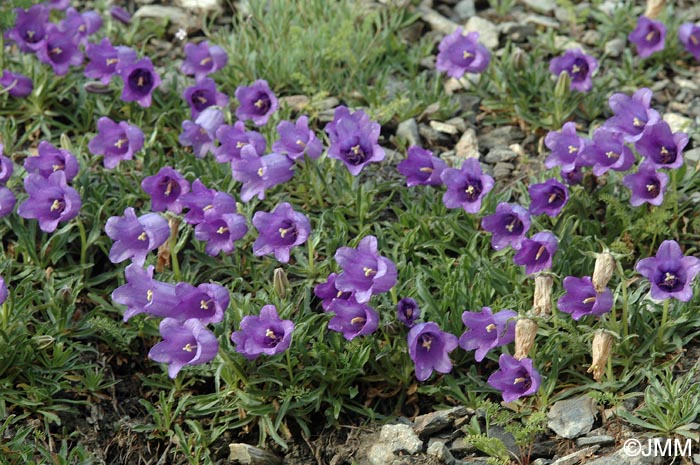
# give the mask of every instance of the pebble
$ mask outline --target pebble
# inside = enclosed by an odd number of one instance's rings
[[[450,447],[452,453],[459,456],[464,456],[471,453],[475,452],[476,450],[475,446],[471,443],[464,437],[459,437],[453,441]]]
[[[461,0],[454,6],[454,11],[456,15],[459,20],[464,20],[475,15],[476,13],[475,3],[474,0]]]
[[[589,436],[583,437],[576,439],[576,445],[579,447],[598,445],[602,446],[605,445],[610,445],[615,443],[615,438],[611,436],[607,435],[599,435],[595,436]]]
[[[589,457],[599,449],[599,446],[592,446],[572,453],[558,459],[551,463],[551,465],[575,465],[582,462],[585,458]],[[590,464],[591,462],[587,462]]]
[[[547,28],[557,29],[561,26],[558,21],[550,17],[536,14],[529,14],[522,19],[526,23],[530,23]]]
[[[474,158],[479,158],[479,143],[474,128],[468,128],[461,136],[455,147],[455,153],[457,157],[461,159]]]
[[[540,13],[548,13],[553,11],[557,6],[557,2],[554,0],[522,0],[525,5],[530,8]]]
[[[284,96],[279,98],[280,105],[282,106],[286,104],[288,106],[293,110],[299,112],[304,111],[310,102],[309,97],[302,95],[291,95],[289,96]]]
[[[491,149],[484,158],[484,161],[491,164],[496,164],[500,162],[505,162],[517,158],[517,154],[509,148],[500,146],[498,146]]]
[[[694,148],[694,149],[683,152],[683,156],[686,162],[689,162],[696,163],[700,162],[700,148]]]
[[[436,458],[446,465],[453,465],[457,462],[455,458],[448,449],[446,445],[446,441],[441,439],[436,438],[429,443],[427,450],[427,454]]]
[[[584,32],[581,40],[584,44],[593,46],[597,46],[600,42],[600,32],[593,30],[588,30]]]
[[[695,81],[687,79],[680,77],[676,77],[675,76],[674,81],[679,87],[695,91],[700,90],[700,87]]]
[[[660,465],[664,463],[671,463],[666,461],[670,457],[665,457],[661,454],[648,456],[641,455],[631,456],[625,453],[624,449],[622,448],[613,453],[585,463],[588,465]]]
[[[207,13],[219,11],[221,10],[221,0],[175,0],[176,5],[188,10],[194,10],[201,14],[202,13]]]
[[[453,425],[456,419],[463,417],[469,414],[469,410],[464,407],[454,407],[454,408],[432,412],[428,414],[417,416],[414,421],[414,431],[421,437],[432,435],[445,429]]]
[[[559,436],[569,439],[573,439],[589,432],[592,428],[596,413],[595,402],[591,397],[585,396],[581,396],[576,398],[559,401],[552,405],[548,413],[548,427],[554,431]]]
[[[499,42],[499,36],[498,27],[493,23],[487,20],[477,16],[472,16],[467,22],[464,29],[468,32],[475,31],[479,32],[479,40],[487,49],[492,50],[498,46]]]
[[[396,132],[397,137],[403,139],[407,142],[409,146],[420,145],[420,136],[418,130],[418,126],[415,119],[412,118],[399,123]]]
[[[626,41],[621,38],[616,38],[607,42],[604,46],[604,53],[613,57],[618,57],[622,54],[625,49],[626,45]]]
[[[499,179],[509,177],[513,170],[515,168],[513,164],[504,162],[500,162],[495,164],[493,171],[493,178]]]
[[[515,126],[501,126],[485,134],[480,135],[478,138],[478,143],[480,147],[487,150],[497,146],[508,146],[523,138],[525,135],[519,127]]]
[[[174,6],[148,5],[143,5],[133,15],[134,18],[157,18],[155,19],[167,18],[176,28],[182,28],[188,30],[193,30],[197,28],[197,21],[195,17],[181,8]]]
[[[424,124],[419,124],[418,129],[420,136],[429,143],[448,144],[452,140],[450,136],[433,128],[434,127]]]
[[[430,25],[432,29],[446,35],[453,33],[459,26],[458,24],[443,16],[434,10],[424,5],[419,5],[417,10],[422,20]]]
[[[335,97],[328,97],[315,102],[314,106],[320,111],[329,110],[334,110],[340,103],[339,99]]]
[[[442,122],[431,120],[429,123],[431,128],[432,128],[439,132],[447,134],[454,135],[458,133],[458,129],[456,126]]]
[[[663,119],[670,127],[673,133],[680,132],[687,132],[689,128],[693,125],[693,120],[678,114],[667,112],[663,114]]]
[[[413,454],[421,450],[423,446],[423,442],[419,438],[410,425],[397,424],[395,425],[384,425],[380,432],[380,441],[386,444],[392,452],[405,452],[409,454]]]

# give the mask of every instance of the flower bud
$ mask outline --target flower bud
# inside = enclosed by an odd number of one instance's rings
[[[597,293],[600,293],[604,291],[615,269],[615,260],[611,254],[607,252],[597,254],[592,280],[593,285]]]
[[[170,219],[168,223],[170,228],[170,238],[163,243],[158,249],[156,265],[156,272],[161,272],[170,267],[171,261],[171,243],[176,240],[179,229],[180,219],[175,217]]]
[[[663,9],[665,5],[665,0],[647,0],[646,10],[645,11],[644,16],[650,19],[656,19],[659,15]]]
[[[589,373],[593,372],[594,379],[599,382],[602,377],[608,360],[611,354],[612,346],[614,339],[612,334],[603,330],[600,330],[595,333],[592,343],[592,362],[587,371]]]
[[[555,87],[554,92],[554,97],[557,99],[564,99],[568,95],[570,91],[571,79],[569,75],[565,70],[559,74]]]
[[[521,318],[516,322],[515,333],[515,351],[514,358],[521,360],[527,356],[534,343],[538,328],[537,322],[528,318]]]
[[[522,70],[526,68],[527,64],[526,58],[527,56],[525,51],[520,48],[516,48],[512,54],[511,58],[513,65],[514,70]]]
[[[535,287],[532,314],[535,316],[546,318],[552,313],[552,293],[553,281],[551,277],[539,275],[535,279]]]
[[[284,299],[288,290],[289,290],[290,286],[286,273],[282,267],[274,269],[273,280],[273,287],[275,291],[280,298]]]

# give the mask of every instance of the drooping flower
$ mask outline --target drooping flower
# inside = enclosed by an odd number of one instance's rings
[[[490,59],[490,55],[488,51],[482,44],[478,42],[479,33],[474,31],[467,33],[461,28],[457,28],[453,33],[448,35],[443,38],[438,47],[439,51],[436,62],[436,70],[445,72],[451,77],[459,79],[466,73],[481,73],[488,67]]]
[[[525,358],[518,360],[512,356],[507,354],[502,354],[499,358],[499,370],[495,372],[488,378],[487,383],[491,386],[500,391],[505,402],[511,402],[525,396],[533,395],[538,390],[541,383],[541,377],[533,366],[533,361],[529,358]]]
[[[635,44],[637,49],[637,53],[641,58],[645,58],[656,52],[663,50],[665,45],[666,26],[660,21],[650,19],[641,15],[634,30],[628,36],[629,41]]]
[[[38,147],[38,156],[31,156],[26,158],[24,162],[24,168],[29,173],[37,173],[46,178],[56,171],[63,171],[67,182],[69,182],[78,174],[79,166],[77,159],[67,150],[63,149],[59,149],[46,141],[41,141]]]
[[[111,17],[122,23],[126,25],[130,24],[130,22],[132,17],[130,13],[126,10],[119,6],[115,5],[110,8],[110,13]]]
[[[491,243],[494,250],[500,250],[510,245],[515,250],[519,250],[522,242],[531,225],[530,214],[527,210],[518,205],[502,202],[497,205],[495,213],[482,218],[481,225],[483,229],[493,234]]]
[[[400,300],[397,305],[397,316],[398,320],[405,324],[407,327],[411,328],[415,326],[416,322],[420,317],[421,311],[417,303],[414,299],[406,297]]]
[[[139,128],[124,121],[116,123],[107,117],[101,117],[97,123],[98,134],[88,143],[88,149],[93,155],[104,155],[103,163],[105,168],[111,169],[117,166],[120,161],[125,160],[131,160],[134,154],[140,150],[144,144],[144,134]]]
[[[601,292],[597,292],[594,287],[590,277],[577,278],[573,276],[566,276],[563,281],[563,285],[566,292],[563,296],[559,298],[557,305],[560,311],[571,314],[572,318],[577,321],[584,316],[591,315],[598,317],[610,311],[613,304],[613,297],[611,291],[606,288]]]
[[[650,107],[653,92],[647,88],[641,88],[634,93],[631,97],[622,93],[616,93],[611,96],[608,101],[614,115],[605,122],[604,127],[621,132],[625,134],[625,142],[634,143],[640,138],[646,126],[654,124],[660,120],[660,116],[658,112]]]
[[[288,263],[290,256],[290,249],[305,242],[310,234],[311,228],[309,220],[304,214],[294,211],[289,203],[285,202],[280,204],[270,213],[259,211],[254,214],[252,222],[260,234],[253,245],[253,252],[257,257],[273,253],[281,263]]]
[[[226,94],[217,91],[216,84],[214,80],[210,78],[204,78],[197,81],[195,85],[186,88],[183,93],[183,97],[188,104],[191,110],[191,119],[196,119],[203,110],[211,106],[216,106],[224,108],[228,106],[229,98]]]
[[[4,217],[11,213],[14,209],[16,202],[16,197],[12,190],[4,186],[0,187],[0,217]]]
[[[328,156],[341,161],[345,164],[351,174],[355,177],[368,163],[382,161],[385,156],[385,151],[378,143],[381,128],[378,123],[370,120],[368,115],[362,109],[351,113],[347,107],[340,106],[335,109],[333,121],[329,122],[324,129],[329,136],[330,144],[328,151]]]
[[[378,327],[380,317],[376,310],[364,303],[359,303],[354,299],[335,299],[328,308],[328,313],[335,313],[328,324],[328,328],[334,331],[341,332],[346,340],[351,340],[356,337],[363,336],[373,333]]]
[[[195,121],[185,120],[182,124],[182,132],[179,137],[180,144],[184,146],[192,146],[194,154],[196,158],[204,158],[208,152],[215,152],[216,130],[223,124],[224,120],[223,112],[216,107],[211,106],[204,109],[197,117]]]
[[[76,190],[67,185],[65,173],[61,170],[52,173],[46,178],[37,173],[28,174],[24,180],[25,191],[30,195],[18,208],[18,213],[21,217],[29,219],[37,219],[41,230],[48,233],[53,232],[57,227],[59,222],[66,222],[78,215],[81,205],[81,199]]]
[[[285,182],[292,178],[294,174],[293,168],[294,164],[287,156],[275,153],[273,153],[260,157],[256,154],[254,146],[247,145],[241,148],[241,159],[235,159],[231,161],[232,173],[233,178],[238,181],[243,183],[241,190],[241,200],[246,203],[255,195],[261,200],[265,198],[265,190]]]
[[[171,308],[167,316],[174,318],[180,321],[185,321],[192,318],[198,319],[203,324],[218,323],[224,320],[224,313],[230,302],[230,296],[225,287],[215,283],[209,283],[201,284],[197,287],[185,282],[180,282],[175,287],[175,292],[178,300],[178,304]]]
[[[48,26],[44,44],[35,51],[40,61],[51,66],[55,74],[61,76],[66,74],[71,66],[79,66],[83,61],[83,55],[78,43],[71,33],[62,31],[55,27]]]
[[[276,97],[265,80],[257,80],[250,86],[240,86],[235,90],[235,95],[241,105],[236,109],[236,117],[241,121],[252,120],[255,125],[260,126],[265,125],[270,117],[278,109],[278,101]]]
[[[487,307],[483,307],[481,312],[475,312],[465,311],[462,315],[462,320],[467,329],[459,339],[459,346],[466,351],[475,350],[475,360],[480,363],[489,351],[494,348],[511,343],[515,338],[515,322],[516,312],[508,309],[502,310],[493,315],[491,308]]]
[[[693,55],[695,59],[700,61],[700,25],[689,23],[683,23],[679,28],[678,33],[679,39],[687,51]]]
[[[180,173],[169,166],[165,166],[155,175],[144,178],[141,185],[144,191],[151,196],[151,210],[155,212],[168,211],[178,214],[182,211],[182,204],[180,201],[180,196],[188,192],[190,187],[188,182]]]
[[[190,319],[183,322],[170,318],[165,318],[160,322],[159,330],[163,340],[154,346],[149,352],[148,357],[154,361],[169,364],[168,371],[169,377],[174,379],[182,368],[186,365],[194,365],[203,364],[213,360],[218,352],[218,342],[214,334],[210,331],[196,318]]]
[[[352,298],[352,293],[350,292],[342,291],[335,286],[336,279],[338,275],[335,273],[331,273],[328,277],[326,282],[317,284],[314,288],[314,293],[318,298],[322,299],[322,308],[327,312],[335,299],[347,300]]]
[[[407,158],[398,164],[397,169],[402,175],[406,176],[407,186],[411,187],[417,185],[438,185],[442,184],[442,180],[440,176],[446,167],[446,163],[439,158],[434,156],[432,152],[417,146],[410,146],[407,152]]]
[[[373,236],[366,236],[359,243],[357,248],[341,247],[335,252],[335,259],[342,269],[335,283],[338,289],[347,292],[352,292],[358,303],[367,303],[372,295],[389,291],[396,284],[397,268],[391,260],[378,254],[377,249],[377,239]]]
[[[636,150],[650,163],[657,168],[662,168],[675,169],[681,167],[683,163],[682,151],[688,143],[689,138],[686,133],[680,132],[673,134],[669,125],[661,119],[658,123],[646,126],[640,139],[636,141],[635,146]]]
[[[259,316],[248,315],[243,318],[240,324],[239,331],[234,332],[231,336],[231,340],[236,346],[236,351],[241,354],[249,360],[253,360],[262,355],[272,356],[286,351],[291,343],[294,327],[294,323],[290,320],[280,320],[275,305],[264,305],[261,310]]]
[[[118,67],[124,67],[138,60],[137,53],[129,47],[121,46],[113,46],[108,38],[103,38],[99,44],[88,43],[85,49],[85,53],[90,61],[85,67],[84,76],[94,79],[98,79],[104,84],[109,84],[113,75],[117,73]]]
[[[277,129],[280,139],[273,143],[272,148],[275,152],[285,154],[294,160],[301,159],[306,155],[313,160],[319,158],[323,149],[321,141],[317,138],[314,132],[308,126],[308,117],[305,115],[301,115],[295,123],[288,121],[283,121],[278,124]]]
[[[531,200],[529,209],[532,215],[546,214],[551,217],[555,217],[559,214],[566,204],[569,197],[568,190],[565,185],[555,179],[551,178],[543,183],[528,185],[528,190]]]
[[[593,142],[585,147],[581,154],[582,160],[593,167],[592,170],[596,176],[601,176],[609,170],[622,171],[628,171],[634,163],[635,157],[631,150],[625,143],[625,135],[619,132],[613,131],[604,126],[595,130],[593,136]]]
[[[562,172],[570,172],[574,170],[580,154],[588,143],[587,139],[578,136],[576,132],[576,125],[572,122],[567,122],[562,127],[560,132],[554,131],[550,131],[545,138],[545,145],[551,150],[551,154],[547,157],[544,164],[548,170],[556,166],[560,166]]]
[[[124,212],[124,217],[113,216],[108,219],[105,228],[105,232],[114,242],[109,254],[110,262],[117,263],[130,259],[140,266],[144,264],[147,254],[161,245],[167,240],[170,234],[170,229],[167,221],[160,215],[156,213],[149,213],[137,218],[133,207],[127,207]]]
[[[15,42],[21,51],[27,53],[33,53],[43,46],[46,36],[46,30],[49,25],[49,11],[44,4],[37,4],[26,10],[19,8],[15,9],[16,18],[14,27],[6,32],[6,37]]]
[[[557,238],[550,231],[543,231],[523,240],[520,250],[514,255],[514,264],[525,266],[525,271],[527,275],[551,268],[553,255],[556,253],[558,246]]]
[[[656,256],[643,259],[638,262],[635,268],[637,272],[649,279],[651,286],[651,297],[658,300],[664,300],[670,298],[674,298],[687,303],[692,297],[693,292],[691,286],[692,281],[700,271],[700,259],[692,256],[684,256],[678,243],[672,240],[666,240],[659,246]]]
[[[263,157],[266,147],[266,141],[264,136],[256,131],[246,131],[245,124],[241,121],[237,121],[233,126],[227,125],[221,125],[216,132],[216,136],[220,143],[214,152],[217,162],[222,163],[228,163],[234,160],[240,160],[242,149],[249,145],[253,148],[253,154],[259,157]]]
[[[448,354],[456,348],[458,344],[458,339],[455,335],[442,331],[436,323],[432,322],[426,322],[415,325],[409,332],[407,338],[407,343],[410,357],[414,361],[416,377],[419,381],[424,381],[429,378],[434,370],[440,373],[449,373],[452,368],[452,364]]]
[[[159,316],[168,316],[179,302],[176,293],[175,285],[153,279],[154,266],[150,265],[145,269],[136,263],[132,263],[125,268],[126,283],[114,290],[111,296],[115,303],[127,306],[123,318],[124,323],[137,314],[144,313]]]
[[[594,58],[586,54],[579,48],[572,50],[567,50],[562,56],[554,58],[550,61],[549,69],[551,73],[558,76],[563,72],[567,72],[571,80],[570,89],[582,92],[587,92],[591,90],[592,86],[592,75],[598,67],[598,61]]]
[[[150,58],[143,58],[135,62],[128,64],[122,68],[120,65],[116,70],[124,82],[121,97],[124,102],[135,101],[141,106],[145,108],[150,106],[152,102],[152,94],[155,89],[159,87],[161,83],[161,79],[158,73],[156,73]]]
[[[228,60],[227,54],[222,47],[215,45],[209,45],[209,41],[204,41],[198,44],[188,43],[184,46],[185,58],[181,66],[181,71],[187,75],[194,75],[196,80],[204,78],[209,74],[217,71],[222,68],[227,64]]]
[[[2,74],[0,77],[0,84],[3,88],[2,93],[7,92],[13,97],[22,98],[30,95],[33,90],[33,83],[31,79],[21,74],[12,72],[8,70],[3,70]]]
[[[636,207],[646,203],[657,206],[662,205],[668,181],[668,175],[657,170],[652,163],[644,162],[639,167],[637,173],[628,175],[623,178],[623,184],[631,190],[631,195],[630,202],[632,206]]]
[[[447,168],[441,173],[441,178],[447,189],[443,196],[443,204],[448,208],[457,208],[461,207],[468,213],[478,213],[480,209],[483,198],[494,187],[494,179],[490,176],[482,172],[478,159],[470,158],[463,162],[461,169]]]

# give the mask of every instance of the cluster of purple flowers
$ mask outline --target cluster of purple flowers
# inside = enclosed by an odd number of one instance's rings
[[[643,16],[641,16],[638,21],[634,30],[629,34],[628,39],[636,45],[638,56],[645,58],[657,52],[664,50],[667,30],[663,22]],[[695,59],[700,61],[700,26],[693,23],[683,23],[678,30],[678,38],[686,50],[695,57]]]

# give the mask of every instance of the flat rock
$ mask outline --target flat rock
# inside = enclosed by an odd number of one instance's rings
[[[474,0],[461,0],[454,6],[454,11],[456,15],[459,20],[464,20],[475,15],[476,13],[475,3]]]
[[[419,5],[417,10],[422,20],[430,25],[433,30],[447,35],[453,33],[459,26],[458,24],[443,16],[431,8],[424,5]]]
[[[598,435],[594,436],[590,436],[582,437],[576,439],[576,445],[579,447],[598,445],[602,446],[606,445],[610,445],[615,443],[615,438],[611,436],[607,435]]]
[[[507,147],[523,138],[526,135],[516,126],[501,126],[488,133],[480,135],[478,138],[479,147],[489,150],[497,146],[503,146]]]
[[[663,120],[668,123],[673,133],[680,132],[688,132],[688,130],[693,124],[693,120],[678,114],[665,112],[663,115]]]
[[[438,121],[431,120],[429,123],[431,128],[432,128],[439,132],[447,134],[454,135],[458,133],[458,129],[456,126],[442,122]]]
[[[309,96],[301,95],[292,95],[290,96],[284,96],[279,98],[280,105],[285,105],[285,104],[295,111],[300,112],[305,110],[308,106],[310,102]]]
[[[134,18],[142,18],[167,19],[176,26],[188,30],[192,30],[197,28],[197,21],[195,17],[180,7],[173,6],[151,5],[143,5],[133,15]]]
[[[514,151],[507,147],[498,146],[491,149],[484,158],[484,161],[488,163],[495,164],[501,162],[506,162],[510,160],[515,159],[518,155]]]
[[[573,439],[589,432],[592,428],[596,413],[595,402],[591,397],[585,396],[559,401],[554,404],[550,409],[548,413],[548,427],[554,431],[557,435],[569,439]]]
[[[474,128],[467,128],[460,138],[455,147],[455,153],[457,157],[462,159],[473,158],[479,158],[479,143]]]
[[[640,454],[635,456],[629,455],[625,452],[624,448],[622,448],[613,453],[585,463],[588,465],[660,465],[666,463],[671,463],[667,461],[672,458],[669,457],[663,457],[660,453],[656,456],[650,456],[646,457]]]
[[[557,4],[556,0],[522,0],[523,3],[528,7],[540,13],[548,13],[552,11],[556,8]]]
[[[450,409],[437,411],[416,417],[414,421],[414,431],[421,437],[430,436],[444,429],[453,425],[456,419],[463,417],[469,414],[469,409],[459,406]]]
[[[196,11],[200,13],[207,13],[219,11],[221,10],[221,0],[175,0],[176,5],[187,10],[191,10]]]
[[[399,123],[396,132],[397,137],[403,139],[407,142],[409,146],[420,145],[420,136],[418,130],[418,126],[415,119],[412,118]]]
[[[626,41],[621,38],[616,38],[607,42],[604,46],[604,50],[605,54],[609,55],[612,57],[618,57],[622,54],[625,49],[626,45]]]
[[[469,32],[474,31],[479,32],[479,41],[488,49],[493,50],[499,45],[499,36],[498,27],[493,23],[478,16],[472,16],[467,22],[465,26],[465,31]]]
[[[409,454],[413,454],[419,451],[423,447],[423,443],[410,425],[397,424],[396,425],[384,425],[380,432],[380,441],[386,444],[392,452],[405,452]]]
[[[686,162],[691,163],[689,162],[695,163],[697,164],[700,160],[700,148],[697,148],[683,152],[683,156]]]
[[[395,457],[393,453],[386,444],[382,443],[378,443],[373,445],[372,445],[367,454],[367,458],[371,465],[389,465],[393,462]]]
[[[577,451],[560,458],[554,461],[551,465],[575,465],[582,462],[585,459],[589,457],[598,450],[599,446],[592,446]],[[591,461],[586,463],[592,463]]]
[[[505,162],[500,162],[495,164],[493,171],[493,177],[499,179],[509,177],[512,172],[514,168],[515,168],[513,164]]]

